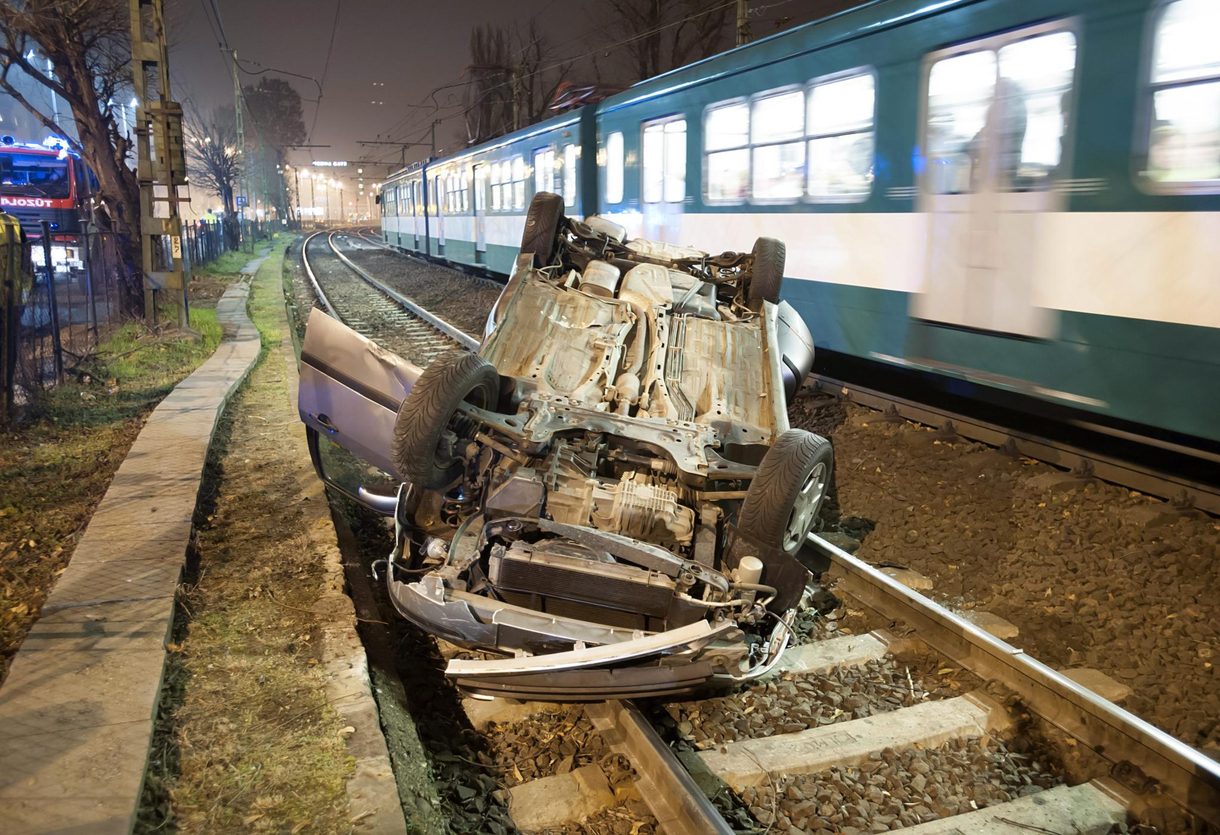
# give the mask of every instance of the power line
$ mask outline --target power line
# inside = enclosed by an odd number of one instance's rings
[[[323,93],[322,89],[326,79],[332,54],[342,6],[342,0],[336,0],[336,6],[331,35],[324,64],[324,68],[319,85],[319,99],[316,107],[312,124],[307,139],[307,143],[312,143],[312,139],[322,104]]]
[[[736,5],[737,0],[725,0],[720,3],[703,10],[635,34],[614,43],[603,45],[584,53],[561,59],[554,63],[525,74],[516,76],[507,81],[494,84],[484,90],[480,98],[468,105],[467,109],[481,103],[494,91],[507,86],[552,70],[560,68],[575,61],[657,34],[665,30],[729,7]],[[454,113],[440,118],[438,121],[445,121],[460,114]],[[432,91],[431,96],[447,87],[456,85],[450,84]],[[770,5],[781,5],[792,0],[781,0]]]

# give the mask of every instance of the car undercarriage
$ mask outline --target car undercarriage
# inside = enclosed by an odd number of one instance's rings
[[[816,520],[834,464],[829,441],[787,425],[786,399],[812,366],[813,341],[792,309],[778,300],[784,245],[764,237],[750,253],[709,254],[657,242],[628,240],[620,227],[596,217],[581,221],[563,216],[561,199],[540,193],[531,206],[516,269],[492,312],[478,353],[454,349],[419,369],[315,311],[305,337],[300,407],[316,452],[321,434],[386,472],[400,485],[393,497],[361,493],[367,504],[393,516],[396,543],[385,573],[395,609],[429,633],[471,651],[451,660],[447,672],[468,693],[535,699],[577,700],[676,694],[757,677],[775,665],[789,640],[791,620],[808,575],[795,556]]]

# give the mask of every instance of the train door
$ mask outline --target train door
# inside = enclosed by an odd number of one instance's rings
[[[438,245],[438,255],[444,255],[445,240],[444,217],[445,213],[444,208],[444,203],[446,196],[444,188],[444,177],[438,174],[434,179],[433,185],[434,203],[436,210],[437,229],[436,230]]]
[[[486,217],[487,197],[486,193],[487,181],[485,164],[475,164],[474,169],[474,227],[475,249],[475,262],[481,264],[486,264]]]
[[[413,249],[416,244],[415,233],[415,226],[417,211],[413,182],[405,182],[402,186],[406,197],[407,215],[399,222],[400,238],[400,247],[403,239],[409,241]]]
[[[415,179],[411,184],[413,195],[413,201],[416,208],[414,220],[414,251],[421,251],[421,241],[426,235],[426,206],[423,198],[422,179]]]
[[[686,194],[686,121],[680,115],[643,123],[641,130],[641,203],[643,218],[643,238],[680,244],[683,211]]]
[[[1076,38],[1066,21],[1040,25],[961,45],[929,55],[924,65],[924,165],[920,180],[920,209],[926,214],[927,232],[923,291],[912,296],[911,316],[932,323],[1032,338],[1051,338],[1057,325],[1053,311],[1037,305],[1036,282],[1051,213],[1062,209],[1062,195],[1055,185],[1063,175],[1070,132],[1071,95],[1076,65]]]

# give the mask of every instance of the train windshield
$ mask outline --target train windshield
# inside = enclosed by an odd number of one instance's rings
[[[70,198],[70,183],[69,160],[47,155],[28,153],[0,153],[0,193],[15,195],[49,198]]]

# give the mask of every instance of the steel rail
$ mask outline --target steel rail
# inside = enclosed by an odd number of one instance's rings
[[[831,561],[831,575],[844,579],[846,593],[887,620],[901,621],[915,629],[915,636],[934,649],[986,679],[997,679],[1018,694],[1033,712],[1085,744],[1112,763],[1133,765],[1157,782],[1165,795],[1189,812],[1213,825],[1220,825],[1220,763],[1201,752],[1103,698],[914,591],[811,532],[807,541]]]
[[[310,265],[307,252],[309,243],[316,237],[325,233],[320,230],[307,237],[302,244],[302,260],[304,269],[317,297],[328,314],[337,320],[341,321],[341,317],[331,303],[324,292]]]
[[[362,269],[340,252],[334,241],[335,232],[331,232],[328,237],[328,242],[333,253],[349,268],[369,284],[418,317],[456,342],[462,347],[472,351],[478,351],[480,342],[452,324],[430,312],[408,297],[397,292]]]
[[[616,700],[586,705],[586,712],[606,738],[612,749],[625,754],[637,771],[637,782],[640,793],[664,831],[676,835],[732,835],[733,830],[634,703]]]
[[[1073,446],[874,390],[814,373],[810,375],[823,390],[845,392],[850,400],[880,411],[892,406],[902,418],[942,429],[950,429],[958,435],[997,447],[1012,441],[1020,454],[1060,467],[1075,468],[1082,467],[1096,477],[1134,490],[1168,499],[1174,499],[1183,493],[1198,509],[1220,515],[1220,487],[1182,478]]]

